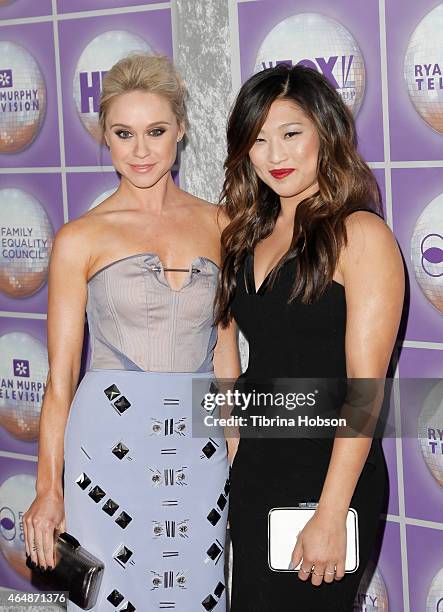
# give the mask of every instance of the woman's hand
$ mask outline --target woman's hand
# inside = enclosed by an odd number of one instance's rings
[[[343,577],[345,573],[346,547],[347,542],[346,523],[346,515],[338,514],[323,514],[317,509],[312,518],[308,521],[303,529],[299,534],[291,557],[291,567],[296,567],[301,561],[301,565],[298,571],[298,577],[305,582],[311,577],[312,584],[318,586],[323,582],[330,583]]]
[[[56,532],[65,532],[65,516],[63,495],[54,492],[50,493],[38,494],[29,508],[25,513],[23,517],[23,524],[24,530],[26,555],[31,556],[31,560],[42,569],[55,568],[55,557],[54,544],[56,537]]]

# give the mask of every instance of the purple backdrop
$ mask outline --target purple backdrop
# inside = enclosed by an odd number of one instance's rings
[[[401,18],[399,18],[399,2],[391,1],[386,3],[387,48],[388,56],[389,110],[391,155],[391,160],[442,160],[442,135],[436,132],[422,120],[409,99],[403,75],[404,58],[410,36],[424,16],[439,3],[435,0],[401,0]]]
[[[47,343],[47,337],[46,320],[32,320],[28,319],[0,317],[0,336],[13,332],[26,332],[38,340],[45,346]],[[6,451],[32,455],[37,455],[38,449],[38,442],[20,440],[0,426],[0,449]]]
[[[48,15],[52,15],[52,0],[15,0],[12,4],[0,7],[0,19],[4,19],[29,17]]]
[[[15,570],[4,556],[3,550],[7,549],[9,540],[14,542],[14,550],[19,558],[25,559],[25,553],[22,522],[22,513],[28,509],[21,507],[19,508],[11,507],[13,499],[6,497],[2,494],[2,486],[5,481],[11,477],[24,474],[35,478],[37,473],[37,466],[36,462],[10,458],[0,457],[0,494],[2,497],[2,518],[7,518],[14,521],[12,526],[5,521],[5,526],[2,525],[2,533],[0,543],[0,573],[2,586],[27,592],[35,592],[36,590],[30,582],[20,573]],[[19,489],[16,496],[21,497],[22,492]],[[26,572],[30,577],[30,569]],[[28,489],[27,494],[33,492]],[[12,538],[14,531],[16,535]]]
[[[406,436],[402,439],[403,455],[403,468],[406,515],[413,518],[442,522],[443,494],[443,488],[431,474],[423,458],[419,442],[416,437]],[[443,352],[438,350],[410,349],[405,348],[402,352],[399,365],[400,379],[412,378],[418,378],[441,379],[443,375]],[[402,428],[407,432],[416,432],[418,419],[425,397],[434,384],[412,384],[406,381],[403,385],[400,380],[400,400],[402,419]]]
[[[253,72],[257,53],[262,42],[271,29],[278,23],[290,15],[309,12],[317,12],[336,20],[346,27],[355,37],[364,57],[366,68],[366,89],[362,105],[357,117],[357,124],[361,152],[368,161],[383,161],[382,103],[381,98],[379,40],[379,23],[378,4],[374,2],[356,2],[352,0],[337,0],[332,3],[328,0],[298,0],[295,4],[294,0],[278,0],[271,2],[261,1],[239,4],[239,31],[242,80],[245,81]]]
[[[406,340],[421,343],[402,349],[399,362],[401,423],[404,431],[413,432],[425,397],[422,385],[411,386],[403,383],[404,378],[443,378],[443,352],[439,343],[443,342],[442,315],[424,296],[415,278],[410,253],[411,237],[416,221],[428,203],[443,192],[443,167],[430,167],[433,160],[442,163],[443,135],[436,132],[420,117],[410,101],[403,75],[404,56],[411,34],[424,16],[439,4],[439,0],[385,0],[386,32],[380,31],[379,3],[359,0],[258,0],[237,3],[238,19],[239,56],[232,61],[240,64],[242,82],[252,74],[258,50],[264,38],[276,24],[291,15],[308,12],[322,14],[339,22],[352,33],[363,54],[366,71],[365,93],[356,119],[361,152],[367,160],[381,166],[374,170],[382,195],[386,219],[386,194],[392,193],[393,230],[404,255],[409,277],[410,302],[404,329]],[[63,224],[62,177],[66,171],[68,218],[73,219],[84,213],[98,196],[119,184],[115,172],[102,172],[97,165],[112,165],[108,152],[100,148],[83,126],[78,116],[73,95],[73,78],[78,60],[85,47],[97,36],[111,30],[124,30],[145,39],[156,51],[173,55],[171,12],[169,8],[148,8],[158,0],[57,0],[56,7],[61,19],[52,18],[52,0],[16,0],[9,5],[0,7],[0,20],[42,16],[42,22],[0,26],[0,41],[10,40],[25,46],[38,62],[47,86],[47,109],[39,134],[27,149],[15,154],[0,154],[0,166],[19,171],[0,174],[0,187],[18,187],[33,193],[46,208],[55,231]],[[426,465],[417,438],[404,436],[402,444],[405,513],[400,512],[395,438],[386,438],[383,442],[390,480],[390,495],[387,510],[392,519],[380,525],[382,537],[378,568],[388,590],[389,612],[403,612],[402,580],[409,579],[410,612],[431,612],[425,603],[432,580],[443,567],[443,490]],[[0,335],[12,331],[25,331],[46,343],[46,321],[19,317],[47,312],[47,290],[46,286],[31,298],[13,299],[0,295]],[[58,28],[60,49],[61,83],[64,142],[67,169],[61,167],[54,40],[54,27]],[[36,474],[36,463],[0,456],[0,496],[2,483],[13,474]],[[35,589],[0,555],[0,585],[29,591]],[[37,443],[18,441],[0,427],[0,451],[37,455]],[[386,61],[387,65],[389,108],[389,134],[383,134],[381,72]],[[402,576],[400,526],[406,523],[408,576]],[[391,157],[398,167],[392,168],[384,157],[384,137],[390,139]],[[387,58],[381,58],[380,41],[386,34]],[[443,216],[431,230],[443,235]],[[103,14],[89,17],[84,11],[102,9]],[[410,525],[412,520],[432,521],[426,526]],[[50,166],[56,169],[55,173],[42,173],[38,168]],[[410,160],[421,161],[424,167],[411,168]],[[443,599],[443,573],[437,586]],[[17,312],[17,318],[5,317],[5,311]],[[5,545],[7,533],[1,532],[0,545]],[[146,10],[129,10],[146,4]],[[73,166],[82,168],[81,172],[72,171]],[[443,600],[440,608],[432,612],[443,612]]]
[[[378,561],[377,566],[382,576],[388,592],[389,606],[389,611],[396,612],[401,612],[403,608],[402,573],[401,570],[400,533],[399,524],[392,522],[381,523],[381,530],[384,526],[382,544]]]
[[[158,2],[158,0],[74,0],[57,0],[57,6],[58,12],[63,13],[89,10],[117,8],[120,7],[124,8],[134,6],[138,6]]]
[[[397,459],[396,458],[396,438],[390,437],[392,438],[386,438],[382,441],[382,445],[388,470],[389,486],[389,494],[387,514],[395,515],[399,515],[398,488]]]
[[[442,612],[442,600],[438,608],[435,604],[431,607],[426,605],[428,594],[434,577],[441,571],[437,598],[443,598],[443,530],[433,529],[411,525],[407,525],[406,530],[408,558],[410,612]]]
[[[10,174],[8,175],[0,174],[0,189],[9,188],[16,188],[25,190],[35,196],[40,202],[45,209],[51,221],[54,233],[64,224],[63,214],[62,191],[60,174],[44,174],[24,173],[22,174]],[[47,309],[47,283],[32,296],[18,299],[11,298],[0,292],[0,310],[16,312],[39,313],[46,313]]]
[[[400,169],[392,169],[393,223],[393,228],[400,245],[409,272],[410,294],[410,306],[405,338],[409,340],[443,342],[443,319],[441,313],[428,301],[417,283],[412,266],[410,252],[411,237],[417,220],[425,207],[438,195],[443,192],[443,168],[404,168]],[[432,229],[443,233],[443,227]],[[443,145],[443,136],[440,136],[441,140]]]
[[[105,192],[118,187],[118,175],[114,172],[96,172],[92,173],[69,173],[67,176],[68,204],[69,220],[75,219],[85,213],[95,200]]]
[[[60,166],[60,153],[57,100],[56,93],[54,40],[52,23],[35,23],[21,25],[7,26],[0,28],[0,41],[12,41],[24,47],[32,54],[39,65],[46,83],[47,99],[46,112],[40,130],[35,139],[27,148],[20,152],[10,154],[0,153],[0,167],[21,167]]]

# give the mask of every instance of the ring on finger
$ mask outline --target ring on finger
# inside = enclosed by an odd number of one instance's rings
[[[321,577],[325,576],[323,575],[325,574],[319,574],[315,572],[315,571],[314,569],[312,573],[316,576]]]
[[[311,574],[312,570],[312,569],[307,570],[302,567],[299,569],[304,572],[306,574]]]
[[[335,575],[336,571],[337,570],[331,571],[329,571],[325,570],[325,574],[331,575]]]

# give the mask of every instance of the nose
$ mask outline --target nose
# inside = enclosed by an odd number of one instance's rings
[[[273,164],[277,164],[281,162],[287,158],[286,150],[283,143],[280,138],[278,138],[269,140],[268,153],[268,160]]]
[[[136,137],[135,141],[135,145],[134,152],[135,157],[142,159],[149,155],[150,151],[147,143],[144,137],[143,136],[141,137]]]

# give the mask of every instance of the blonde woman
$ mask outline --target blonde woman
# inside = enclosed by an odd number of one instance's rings
[[[215,370],[216,377],[236,377],[240,373],[234,326],[217,332],[212,313],[219,269],[221,231],[215,207],[177,188],[171,175],[179,141],[183,138],[187,124],[184,86],[168,57],[134,54],[118,62],[105,76],[99,115],[105,141],[121,181],[116,193],[79,219],[66,224],[56,237],[50,265],[48,324],[50,373],[41,418],[37,494],[24,519],[26,552],[43,569],[54,565],[54,533],[65,530],[105,563],[104,576],[95,610],[203,610],[225,610],[225,588],[223,576],[223,551],[229,488],[226,443],[215,431],[211,440],[191,436],[192,420],[200,418],[199,403],[192,414],[193,381],[198,380],[200,390],[209,388]],[[79,374],[86,311],[92,346],[91,366],[74,395]],[[65,462],[64,495],[62,488],[63,457]],[[80,609],[70,601],[68,610]]]

